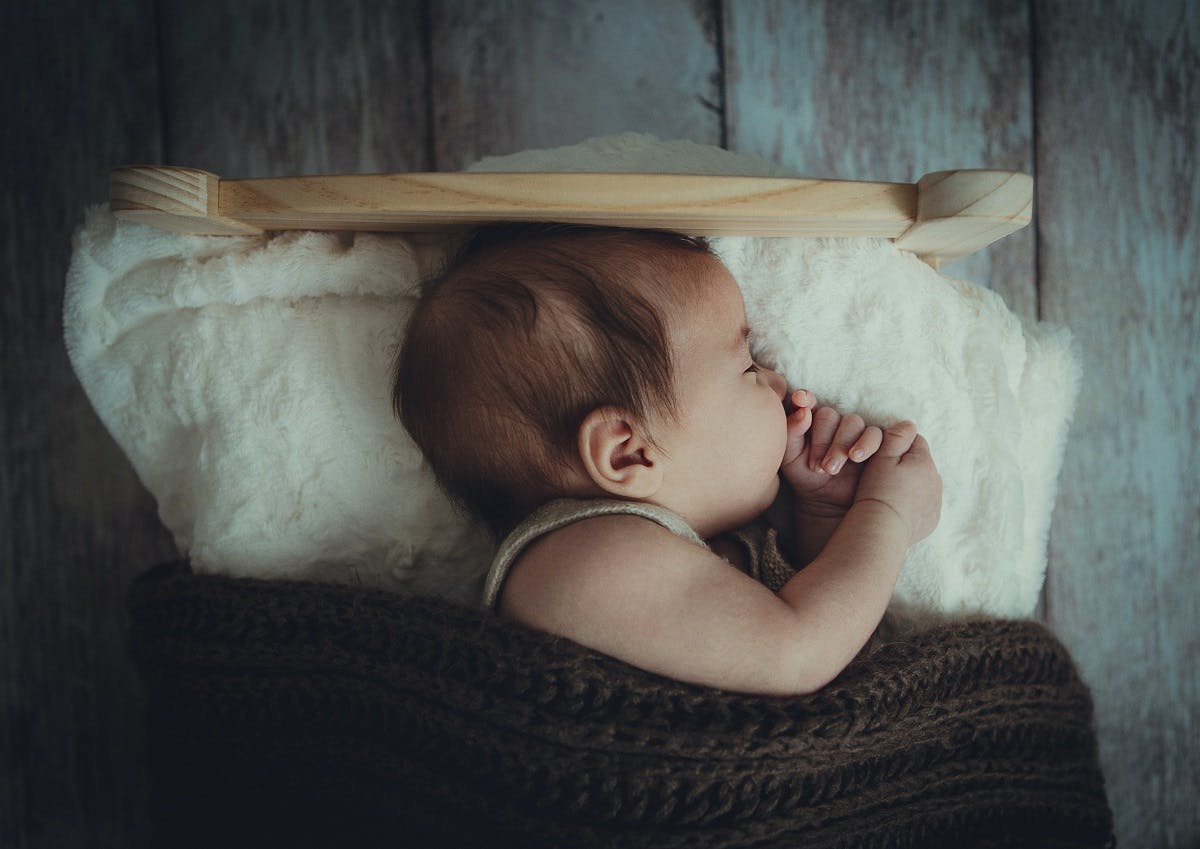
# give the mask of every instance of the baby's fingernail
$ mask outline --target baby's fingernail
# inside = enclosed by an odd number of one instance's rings
[[[841,460],[832,460],[827,465],[827,470],[829,474],[835,475],[840,470],[841,464]]]
[[[860,449],[853,452],[853,459],[856,461],[861,461],[865,455],[865,451]]]

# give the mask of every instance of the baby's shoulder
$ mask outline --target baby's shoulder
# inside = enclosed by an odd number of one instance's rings
[[[582,519],[540,537],[524,550],[510,568],[500,600],[500,611],[526,624],[546,628],[549,623],[541,621],[556,611],[569,610],[584,600],[595,600],[616,593],[624,595],[653,589],[672,575],[724,563],[716,555],[646,518],[630,514],[609,514]]]

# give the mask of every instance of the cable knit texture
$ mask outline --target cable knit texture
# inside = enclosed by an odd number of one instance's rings
[[[1040,624],[1024,621],[979,621],[945,625],[870,649],[822,692],[803,698],[761,697],[681,684],[458,603],[343,585],[193,575],[185,562],[157,567],[136,580],[130,594],[131,644],[146,686],[156,845],[708,847],[1089,847],[1111,845],[1112,824],[1096,753],[1091,699],[1064,647]]]

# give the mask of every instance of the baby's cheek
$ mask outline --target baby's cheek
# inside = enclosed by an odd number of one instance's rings
[[[776,471],[782,463],[789,442],[796,433],[792,420],[786,416],[781,415],[776,430],[777,435],[776,444],[778,458],[777,456]]]

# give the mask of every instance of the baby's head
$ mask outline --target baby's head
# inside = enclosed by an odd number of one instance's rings
[[[483,519],[499,538],[537,506],[556,497],[619,497],[662,501],[664,457],[680,453],[659,437],[673,437],[687,417],[680,394],[688,368],[711,368],[711,362],[683,362],[713,333],[737,335],[745,346],[744,315],[736,285],[703,240],[660,231],[517,224],[491,226],[478,231],[438,277],[426,284],[409,323],[397,364],[394,401],[402,421],[427,458],[446,493]],[[737,340],[721,338],[715,348],[731,352]],[[723,296],[715,314],[710,308],[719,289]],[[781,429],[784,410],[773,395]],[[744,406],[745,399],[725,398],[723,403]],[[717,326],[737,319],[732,331]],[[703,438],[692,428],[690,442]]]

